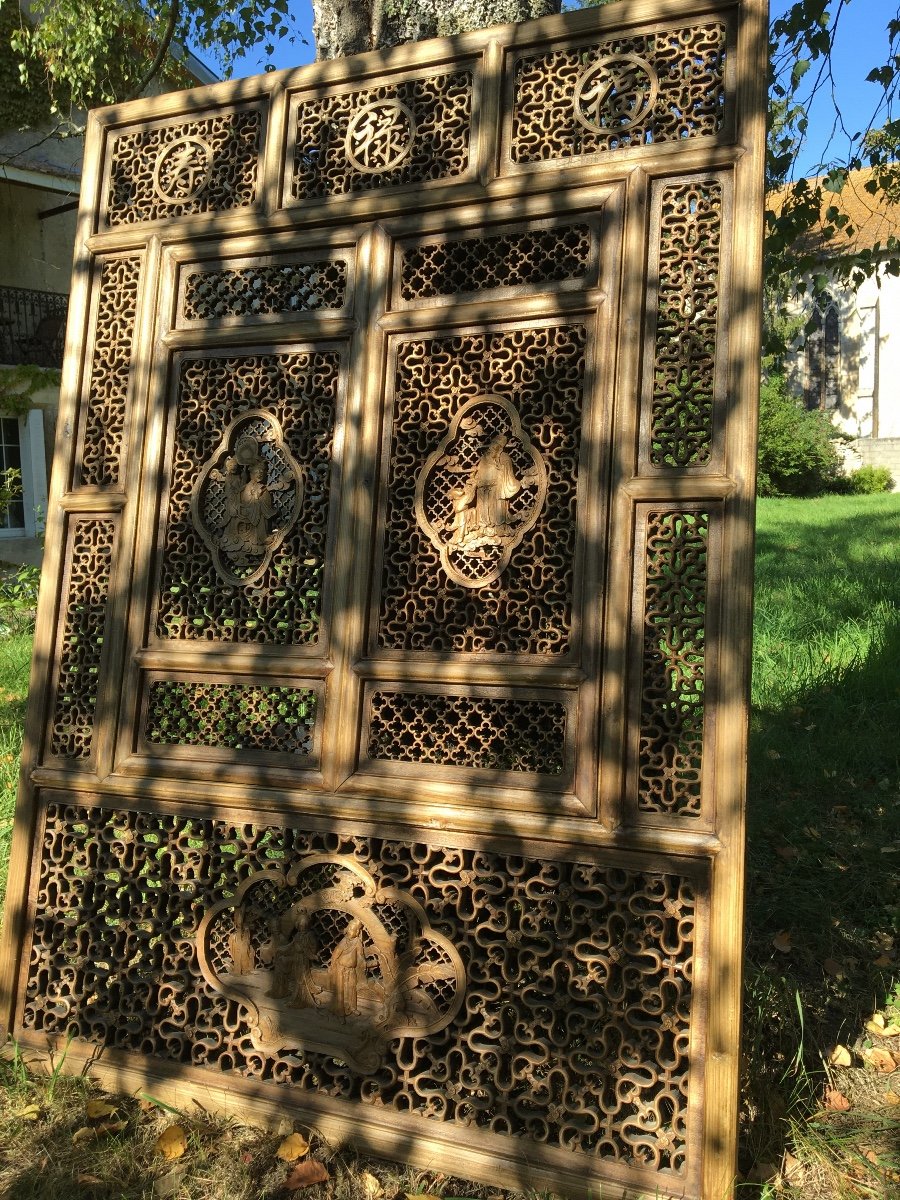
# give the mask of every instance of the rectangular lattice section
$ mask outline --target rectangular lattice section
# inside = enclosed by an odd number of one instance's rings
[[[95,713],[97,703],[116,526],[113,521],[93,518],[78,518],[71,521],[67,551],[69,560],[68,583],[59,648],[59,662],[56,673],[56,693],[49,748],[52,755],[80,759],[88,758],[92,754]]]
[[[335,350],[185,358],[181,365],[175,426],[175,445],[158,604],[157,630],[160,638],[282,645],[316,645],[320,640],[326,544],[331,504],[332,451],[341,373],[341,355]]]
[[[163,680],[150,683],[145,735],[149,742],[162,745],[219,747],[237,750],[252,750],[307,756],[312,752],[318,697],[314,691],[302,688],[230,684],[211,684]]]
[[[516,64],[511,150],[512,163],[526,164],[683,141],[717,134],[723,126],[725,111],[725,74],[726,28],[719,21],[611,39],[596,44],[574,46],[520,58]]]
[[[92,355],[89,380],[85,389],[81,460],[76,466],[74,486],[114,487],[123,485],[125,451],[124,432],[132,362],[135,327],[143,254],[124,257],[110,257],[100,260],[97,313],[94,322]]]
[[[403,250],[401,260],[401,295],[404,300],[416,300],[492,289],[538,285],[583,278],[590,272],[593,246],[592,229],[586,223],[544,229],[434,241]]]
[[[296,134],[291,191],[294,200],[323,198],[393,186],[458,178],[468,170],[473,75],[468,71],[459,71],[315,99],[300,99],[295,108]]]
[[[659,210],[659,250],[656,328],[652,374],[652,398],[649,458],[653,466],[695,467],[709,462],[713,446],[721,244],[723,229],[723,188],[717,180],[705,180],[662,187]]]
[[[565,705],[544,700],[523,700],[481,696],[429,694],[380,690],[370,696],[368,755],[373,759],[468,768],[558,775],[563,772],[566,755],[567,711]]]
[[[177,124],[168,124],[112,135],[110,142],[110,172],[107,202],[107,222],[112,227],[195,214],[223,212],[252,206],[256,200],[259,150],[262,136],[262,112],[250,109]]]
[[[581,323],[404,341],[398,346],[378,645],[383,649],[564,655],[572,649],[571,636],[586,329]],[[468,484],[454,485],[453,478],[474,482],[479,455],[484,462],[497,439],[506,439],[507,450],[517,449],[515,486],[527,477],[528,462],[541,464],[547,483],[528,520],[534,519],[492,586],[468,586],[493,535],[478,536],[474,526],[495,519],[473,506],[454,514]],[[459,425],[460,418],[473,433],[455,477],[428,476],[426,465]],[[512,499],[507,529],[514,528],[514,505],[527,491],[523,487]],[[424,495],[422,513],[417,517],[417,487],[421,476]],[[427,523],[445,548],[439,553],[423,525]],[[526,438],[534,451],[530,461],[520,450]],[[448,531],[455,517],[460,536],[454,540]],[[470,555],[458,552],[468,544],[474,548]]]
[[[700,816],[703,781],[703,745],[709,515],[698,511],[653,511],[647,515],[645,563],[644,607],[642,625],[642,680],[640,726],[638,806],[643,813],[689,818]]]
[[[347,267],[344,261],[324,259],[320,261],[267,263],[249,267],[191,271],[186,275],[182,306],[182,319],[190,322],[242,317],[251,318],[312,312],[322,309],[341,309],[346,301]]]
[[[102,1046],[209,1069],[212,1078],[238,1077],[359,1105],[382,1117],[393,1112],[422,1118],[422,1136],[433,1122],[463,1130],[474,1149],[482,1132],[529,1141],[531,1158],[559,1148],[580,1156],[584,1167],[613,1164],[634,1187],[680,1193],[697,1169],[697,1114],[691,1113],[691,1035],[697,1021],[695,955],[701,959],[706,919],[704,869],[673,857],[665,867],[637,867],[575,848],[561,861],[520,843],[510,852],[376,837],[52,803],[47,808],[22,1027],[39,1039],[77,1036]],[[346,1012],[372,1005],[367,1043]],[[411,1032],[379,1039],[374,1022]]]

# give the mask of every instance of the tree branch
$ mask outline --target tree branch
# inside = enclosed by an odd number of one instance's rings
[[[168,53],[175,31],[180,11],[181,0],[171,0],[171,5],[168,20],[156,55],[150,67],[126,99],[135,99],[141,96],[143,92],[159,71]]]

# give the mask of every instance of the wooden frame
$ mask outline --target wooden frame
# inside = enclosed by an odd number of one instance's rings
[[[115,107],[90,116],[40,611],[0,969],[3,1028],[36,1054],[76,1033],[67,1061],[88,1062],[110,1083],[267,1115],[289,1108],[331,1137],[418,1162],[480,1177],[576,1195],[721,1199],[732,1192],[737,1123],[746,722],[761,255],[766,7],[763,0],[639,0]],[[677,42],[688,65],[670,71]]]

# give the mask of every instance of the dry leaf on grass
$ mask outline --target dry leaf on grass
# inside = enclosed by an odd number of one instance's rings
[[[72,1143],[76,1145],[95,1139],[99,1131],[94,1127],[83,1126],[76,1130],[72,1135]]]
[[[823,966],[826,972],[833,977],[838,979],[845,978],[845,972],[841,964],[831,957],[824,959]]]
[[[187,1148],[187,1136],[185,1130],[180,1125],[171,1125],[158,1136],[155,1145],[156,1150],[169,1160],[173,1160],[183,1156]]]
[[[41,1113],[41,1106],[38,1104],[31,1104],[16,1114],[19,1118],[28,1121],[37,1121]]]
[[[850,1067],[852,1064],[852,1056],[849,1050],[845,1046],[837,1044],[831,1054],[829,1060],[832,1065],[842,1067]]]
[[[173,1196],[180,1190],[188,1170],[187,1165],[182,1164],[175,1167],[154,1181],[153,1188],[153,1196],[161,1198]]]
[[[368,1171],[364,1171],[361,1176],[362,1183],[364,1191],[369,1200],[379,1200],[383,1195],[383,1187],[377,1178]]]
[[[276,1152],[278,1158],[286,1162],[293,1162],[301,1158],[309,1152],[309,1144],[301,1134],[294,1132],[283,1139]]]
[[[116,1107],[104,1101],[94,1099],[87,1102],[85,1110],[87,1118],[93,1120],[110,1116],[116,1113]]]
[[[892,1054],[888,1051],[880,1047],[872,1047],[863,1051],[863,1057],[867,1064],[871,1065],[878,1071],[884,1074],[889,1074],[897,1069],[897,1062]]]
[[[317,1160],[308,1158],[294,1166],[289,1173],[282,1186],[285,1191],[294,1191],[329,1180],[328,1172],[322,1163]]]
[[[837,1089],[827,1089],[825,1096],[825,1108],[834,1111],[848,1111],[851,1107],[850,1101]]]
[[[772,943],[778,952],[787,953],[792,949],[792,940],[790,931],[782,931],[774,936]]]
[[[900,1096],[895,1091],[890,1090],[883,1094],[883,1100],[885,1104],[891,1106],[900,1105]]]

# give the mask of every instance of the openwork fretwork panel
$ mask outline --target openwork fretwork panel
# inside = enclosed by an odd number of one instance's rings
[[[318,704],[318,693],[308,688],[231,684],[200,683],[188,681],[162,680],[150,684],[144,735],[149,742],[162,745],[222,747],[237,750],[257,750],[303,756],[311,755]]]
[[[405,341],[398,346],[378,646],[387,649],[564,655],[570,651],[576,541],[576,508],[586,332],[581,324]],[[514,493],[509,511],[480,516],[475,498],[465,499],[468,483],[492,454]],[[479,533],[502,526],[501,534]]]
[[[583,223],[485,236],[451,239],[421,244],[404,251],[401,260],[401,295],[404,300],[416,300],[500,288],[547,284],[568,280],[584,279],[589,274],[594,244],[591,226]]]
[[[95,710],[97,706],[112,561],[116,530],[115,521],[90,518],[72,518],[68,546],[68,584],[61,634],[56,686],[56,694],[49,749],[53,755],[77,759],[89,758],[93,748]]]
[[[331,455],[338,401],[341,355],[332,350],[272,354],[185,358],[178,382],[174,454],[162,564],[157,625],[159,637],[283,645],[314,645],[319,642],[332,469]]]
[[[186,276],[182,308],[183,319],[192,322],[244,317],[249,318],[306,313],[324,309],[341,309],[346,301],[347,267],[340,259],[308,262],[265,263],[257,266],[189,272]]]
[[[558,775],[564,770],[567,726],[566,705],[548,700],[500,698],[482,696],[433,694],[379,690],[369,698],[368,754],[371,758],[390,761]]]
[[[713,444],[723,191],[721,183],[712,179],[662,187],[659,211],[659,249],[655,349],[653,362],[650,461],[653,466],[697,467],[709,461]]]
[[[111,161],[106,216],[107,224],[114,226],[203,213],[223,212],[252,206],[257,196],[257,171],[263,124],[260,110],[247,110],[178,124],[164,125],[136,132],[122,132],[113,138],[110,154]]]
[[[717,134],[723,126],[725,107],[725,76],[726,29],[717,21],[691,27],[664,30],[522,57],[516,65],[512,123],[511,156],[514,163],[525,164],[687,140]]]
[[[688,818],[700,815],[703,777],[703,745],[709,531],[709,514],[698,511],[656,511],[648,513],[646,530],[642,686],[641,697],[638,806],[642,812]]]
[[[124,433],[135,333],[135,322],[143,255],[102,259],[98,287],[98,307],[94,325],[93,357],[84,404],[81,462],[76,467],[75,486],[114,487],[123,483],[125,446]]]
[[[457,71],[316,99],[301,97],[296,106],[296,134],[291,193],[294,200],[310,200],[392,186],[450,179],[463,175],[468,169],[473,76],[467,71]]]
[[[41,1036],[76,1034],[95,1045],[127,1049],[238,1076],[465,1128],[521,1137],[627,1167],[637,1177],[662,1173],[674,1190],[683,1176],[694,1131],[688,1100],[692,1029],[696,1020],[694,961],[703,879],[675,861],[665,870],[583,858],[564,860],[353,835],[313,832],[51,803],[44,824],[45,855],[36,896],[24,1025]],[[401,1027],[439,1026],[431,1035],[360,1039],[352,1019],[329,1015],[348,1000],[333,965],[352,952],[360,974],[353,1002],[381,1004],[391,954],[403,961],[423,943],[431,945],[430,966],[418,965]],[[281,941],[291,943],[294,968],[281,997]],[[314,1045],[341,1042],[343,1061]]]

